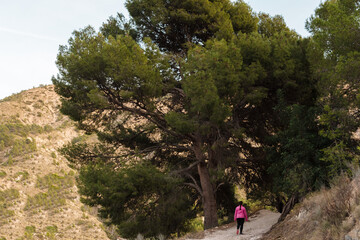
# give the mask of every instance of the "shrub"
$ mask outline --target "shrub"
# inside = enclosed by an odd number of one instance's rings
[[[58,231],[58,229],[56,225],[52,225],[54,226],[47,226],[46,229],[46,237],[48,237],[48,239],[55,239],[56,234]]]
[[[19,198],[20,195],[18,190],[14,189],[8,189],[4,191],[0,191],[0,202],[6,202],[4,201],[8,202],[15,199]]]
[[[42,105],[43,104],[36,103],[32,105],[34,106],[33,107],[36,109],[41,109]]]
[[[146,237],[154,237],[160,234],[160,233],[170,237],[173,233],[183,233],[189,230],[189,220],[194,218],[198,209],[194,209],[195,201],[191,190],[183,186],[180,180],[162,172],[150,165],[146,164],[137,164],[139,165],[130,166],[120,170],[111,169],[108,165],[102,165],[88,166],[81,169],[79,179],[79,191],[83,196],[82,201],[91,206],[101,206],[99,209],[100,216],[110,220],[116,225],[124,238],[134,238],[138,233],[142,234]]]
[[[1,220],[14,216],[14,212],[15,211],[7,209],[11,206],[12,201],[20,196],[19,191],[15,189],[8,189],[4,191],[0,191],[0,224],[1,226],[3,222]]]
[[[43,177],[37,179],[36,187],[42,189],[54,187],[59,188],[57,189],[62,190],[73,187],[75,183],[75,180],[73,175],[72,172],[67,173],[69,174],[64,174],[64,176],[60,176],[56,174],[49,174]]]
[[[48,125],[45,125],[44,128],[45,133],[46,132],[50,132],[54,130],[52,126]]]
[[[31,210],[36,208],[51,209],[64,205],[65,205],[66,201],[57,191],[48,191],[48,193],[39,193],[32,197],[28,197],[24,210],[26,211]]]
[[[29,173],[26,171],[22,172],[17,172],[14,176],[15,180],[16,179],[20,176],[22,177],[18,180],[16,181],[23,181],[28,179],[29,177]]]
[[[47,125],[43,127],[40,126],[35,124],[27,125],[25,125],[18,120],[16,119],[14,120],[10,120],[4,124],[0,124],[0,150],[2,150],[6,147],[8,147],[12,145],[17,141],[20,139],[22,140],[26,139],[29,135],[30,134],[39,134],[52,131],[53,129],[51,126]]]
[[[12,155],[11,157],[10,155],[7,161],[6,161],[4,165],[7,166],[12,166],[14,162]]]
[[[4,140],[1,140],[0,143],[0,151],[3,151],[5,148],[5,144]]]
[[[65,190],[69,188],[73,187],[75,182],[73,173],[71,170],[69,173],[64,175],[65,176],[60,176],[56,174],[49,174],[43,177],[39,177],[37,180],[36,187],[43,189],[47,189],[47,192],[39,193],[32,197],[28,197],[25,207],[26,211],[38,208],[48,209],[52,209],[59,206],[65,205],[66,202],[65,197],[66,193]]]
[[[336,227],[340,226],[344,219],[349,216],[351,209],[351,204],[350,199],[351,201],[352,188],[350,183],[350,179],[347,177],[340,177],[335,185],[329,191],[325,192],[325,199],[323,209],[323,218]]]
[[[35,140],[25,139],[20,139],[15,141],[12,148],[8,154],[8,156],[18,156],[36,151],[36,149],[37,149]]]
[[[0,204],[0,220],[3,219],[8,218],[14,216],[14,211],[6,209],[9,208],[5,205],[7,204],[1,203]]]
[[[26,226],[25,228],[25,232],[24,237],[27,239],[33,239],[33,234],[35,233],[36,229],[34,226]]]
[[[77,137],[74,137],[71,141],[72,144],[80,143],[84,143],[89,137],[89,135],[81,135]]]
[[[5,171],[0,171],[0,178],[3,178],[7,175]]]

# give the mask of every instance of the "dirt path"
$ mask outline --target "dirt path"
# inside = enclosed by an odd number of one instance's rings
[[[206,231],[203,240],[253,240],[260,239],[262,235],[268,231],[277,221],[280,215],[279,213],[275,213],[267,210],[261,210],[249,218],[250,222],[245,222],[243,231],[243,235],[236,235],[236,225],[232,225],[232,226],[226,229],[220,230],[222,229],[216,230]],[[196,240],[189,238],[185,240]]]

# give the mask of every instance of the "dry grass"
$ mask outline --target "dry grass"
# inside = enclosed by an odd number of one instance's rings
[[[47,86],[22,92],[0,101],[0,207],[0,240],[5,239],[70,239],[77,240],[108,239],[104,230],[100,227],[101,223],[96,217],[91,215],[86,218],[86,223],[78,226],[74,224],[77,219],[81,219],[84,213],[80,208],[84,205],[80,202],[75,183],[76,172],[72,172],[66,160],[58,154],[57,149],[75,137],[79,136],[80,132],[76,131],[73,123],[59,112],[60,97],[53,91],[53,86]]]
[[[285,220],[275,225],[271,231],[265,235],[263,239],[291,239],[295,240],[310,239],[320,239],[327,240],[344,239],[345,235],[349,234],[359,223],[360,211],[360,207],[358,204],[360,191],[356,188],[354,183],[360,179],[359,177],[351,181],[348,177],[342,176],[335,180],[331,188],[329,189],[323,189],[318,192],[311,195],[295,208]]]

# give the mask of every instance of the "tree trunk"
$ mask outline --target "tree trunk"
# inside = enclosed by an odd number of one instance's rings
[[[290,212],[293,208],[294,208],[295,204],[299,202],[299,199],[297,194],[293,194],[295,195],[292,195],[290,199],[288,201],[283,209],[282,213],[278,221],[279,222],[283,221],[285,218]]]
[[[215,227],[218,225],[217,212],[217,207],[215,195],[213,187],[211,183],[211,181],[209,171],[205,163],[199,163],[198,166],[198,172],[200,177],[200,181],[202,190],[202,198],[204,213],[204,229],[207,229]]]

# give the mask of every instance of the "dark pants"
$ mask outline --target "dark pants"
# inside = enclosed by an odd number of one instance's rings
[[[241,228],[240,229],[240,233],[242,233],[243,229],[243,227],[245,219],[243,218],[237,218],[237,229]]]

